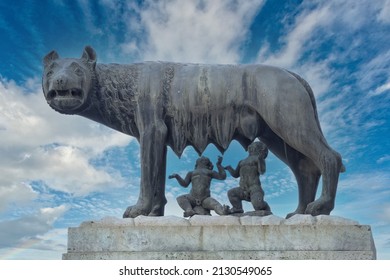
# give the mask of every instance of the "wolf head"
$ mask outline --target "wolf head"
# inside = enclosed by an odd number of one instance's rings
[[[43,58],[44,70],[42,81],[43,92],[48,103],[54,110],[64,114],[74,114],[79,113],[86,109],[90,102],[90,96],[94,88],[95,78],[96,54],[92,47],[86,46],[80,59],[64,58],[60,58],[57,52],[52,51]]]

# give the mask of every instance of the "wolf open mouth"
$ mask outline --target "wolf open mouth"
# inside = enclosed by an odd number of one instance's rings
[[[75,88],[71,88],[73,89],[63,90],[50,90],[47,95],[48,102],[54,99],[75,99],[82,100],[84,95],[83,92],[83,90]]]

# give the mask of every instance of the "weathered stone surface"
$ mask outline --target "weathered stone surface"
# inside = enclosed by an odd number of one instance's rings
[[[369,260],[373,259],[373,253],[369,251],[298,251],[217,251],[216,252],[210,251],[162,252],[151,251],[139,253],[141,252],[88,252],[73,254],[64,254],[63,259],[67,260],[152,260],[233,260],[314,260]]]
[[[109,224],[106,220],[90,223],[84,223],[79,228],[69,228],[68,243],[68,251],[62,258],[67,259],[215,259],[360,259],[376,259],[376,252],[370,227],[366,225],[360,225],[353,221],[337,217],[328,217],[325,224],[322,216],[317,219],[307,215],[298,216],[294,219],[286,220],[272,215],[264,217],[256,217],[252,216],[244,217],[221,216],[217,217],[209,216],[197,216],[187,219],[170,216],[164,217],[164,221],[158,222],[162,217],[137,217],[138,221],[133,224],[121,224],[113,218]]]
[[[270,215],[268,216],[262,217],[261,221],[261,225],[279,225],[285,221],[286,220],[282,218],[274,215]]]
[[[188,220],[175,216],[152,217],[150,217],[152,216],[138,216],[138,217],[128,220],[134,220],[135,227],[136,226],[162,226],[160,227],[169,226],[189,226],[190,224]]]
[[[240,221],[241,225],[280,225],[285,219],[282,218],[274,215],[269,215],[267,216],[246,216],[240,217]]]
[[[105,217],[100,220],[96,221],[86,221],[81,224],[80,227],[88,227],[115,226],[134,226],[135,224],[135,219],[119,219],[115,217]]]
[[[322,215],[318,215],[320,216],[315,217],[318,225],[357,225],[360,224],[356,221],[348,219],[342,217],[334,216]]]
[[[200,215],[196,215],[189,219],[189,221],[192,226],[214,226],[225,225],[223,226],[232,225],[240,225],[240,221],[239,217],[231,216],[210,216]]]
[[[312,216],[308,215],[297,214],[284,221],[283,222],[284,225],[314,225],[316,222],[316,218]]]

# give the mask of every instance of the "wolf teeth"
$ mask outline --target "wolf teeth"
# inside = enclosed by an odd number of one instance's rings
[[[61,98],[73,98],[82,99],[83,95],[83,94],[82,90],[76,89],[70,89],[66,90],[50,90],[47,97],[50,100],[60,97]]]

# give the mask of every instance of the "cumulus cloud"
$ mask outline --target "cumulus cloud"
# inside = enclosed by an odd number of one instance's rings
[[[39,210],[39,212],[34,214],[30,216],[26,216],[16,219],[12,220],[8,220],[0,222],[0,228],[2,229],[0,232],[0,247],[12,247],[18,245],[22,242],[27,242],[39,238],[40,235],[43,235],[53,228],[54,222],[60,217],[68,210],[68,206],[64,205],[60,205],[60,206],[52,208],[43,208]]]
[[[13,146],[21,146],[32,147],[40,146],[52,143],[65,144],[82,148],[88,148],[92,154],[97,154],[110,147],[126,145],[130,141],[128,136],[123,135],[89,120],[76,116],[66,116],[59,114],[51,109],[47,104],[43,96],[39,79],[29,80],[27,84],[28,88],[18,85],[12,81],[0,80],[0,102],[1,116],[0,114],[1,139],[8,147]]]
[[[113,186],[120,184],[121,179],[119,174],[110,174],[104,170],[100,170],[89,163],[89,154],[82,149],[71,146],[56,146],[52,147],[45,147],[32,150],[28,157],[19,162],[16,168],[7,171],[14,173],[10,176],[19,176],[19,180],[42,180],[53,189],[58,190],[76,195],[85,195],[93,191],[103,190],[106,185]]]
[[[34,180],[44,180],[51,188],[78,195],[84,195],[92,191],[101,190],[106,186],[121,185],[121,177],[117,173],[94,167],[89,161],[111,147],[128,145],[131,138],[77,116],[63,116],[51,110],[44,100],[39,84],[33,81],[29,82],[26,87],[18,86],[12,81],[0,80],[0,151],[1,155],[0,162],[0,171],[2,175],[0,179],[0,199],[3,211],[7,202],[22,203],[37,197],[37,193],[32,190],[28,183]]]
[[[260,0],[240,1],[224,1],[220,0],[212,1],[185,1],[172,0],[168,1],[147,1],[140,7],[136,7],[139,14],[139,20],[128,26],[133,30],[142,29],[147,37],[138,42],[136,37],[122,45],[122,50],[126,52],[132,52],[137,49],[142,49],[141,58],[147,60],[166,60],[180,62],[235,63],[239,62],[240,56],[240,47],[246,40],[250,25],[254,17],[260,9],[265,1]]]
[[[83,195],[123,184],[121,175],[103,165],[99,167],[92,161],[108,156],[104,153],[112,147],[126,146],[131,138],[77,116],[63,116],[51,110],[43,100],[38,79],[31,79],[23,87],[11,81],[0,80],[0,172],[0,212],[5,210],[9,204],[24,205],[42,195],[43,190],[32,188],[31,180],[42,180],[51,188],[68,194]],[[356,73],[345,73],[333,69],[334,64],[346,64],[363,58],[355,55],[361,51],[362,42],[372,33],[366,33],[362,36],[354,36],[369,20],[388,25],[389,0],[381,1],[362,0],[353,2],[332,0],[328,1],[302,1],[294,18],[283,27],[284,35],[278,39],[282,46],[274,52],[267,41],[259,51],[257,62],[266,63],[289,68],[307,79],[319,99],[318,106],[324,134],[332,135],[330,143],[345,147],[350,151],[364,149],[351,139],[374,122],[362,122],[362,117],[370,112],[367,99],[357,101],[350,96],[352,89],[336,87],[342,91],[334,95],[329,94],[337,80],[356,78],[358,87],[374,98],[378,96],[385,97],[388,92],[388,76],[390,52],[380,53],[370,61],[364,61]],[[85,28],[96,37],[103,38],[109,47],[100,53],[103,62],[106,58],[119,60],[118,56],[130,57],[134,55],[143,60],[169,60],[187,62],[226,63],[239,63],[241,58],[240,51],[248,37],[251,23],[266,1],[259,0],[241,1],[227,0],[203,1],[199,0],[187,1],[145,1],[141,3],[106,0],[99,0],[99,13],[94,12],[94,8],[88,1],[80,0],[79,5],[84,16]],[[117,216],[121,216],[128,199],[136,202],[139,181],[137,169],[130,183],[122,193],[73,199],[70,210],[59,197],[59,207],[42,208],[36,213],[0,222],[0,239],[2,246],[19,246],[24,242],[34,243],[37,250],[63,249],[66,241],[54,239],[53,235],[65,235],[65,231],[53,230],[54,223],[66,213],[67,223],[76,224],[86,217],[100,218],[108,213]],[[375,211],[385,214],[379,218],[382,223],[388,216],[388,208],[382,208],[383,197],[388,197],[386,182],[390,180],[384,173],[369,173],[340,180],[339,195],[350,191],[357,200],[337,206],[335,213],[354,216],[370,212],[371,205],[378,205]],[[296,194],[296,180],[287,168],[275,169],[267,167],[267,172],[261,179],[268,199],[272,201],[271,206],[273,210],[286,214],[285,208],[293,208],[297,201],[285,198],[287,194]],[[188,191],[170,181],[171,185],[167,185],[168,204],[165,213],[181,216],[182,212],[175,199],[177,195]],[[212,184],[212,194],[222,202],[227,202],[226,189],[237,186],[238,180],[229,178],[222,183]],[[336,45],[335,52],[325,58],[317,56],[316,48],[326,42]],[[186,152],[181,161],[188,164],[191,171],[196,156]],[[376,159],[378,164],[387,164],[388,155]],[[107,161],[120,162],[117,152]],[[367,195],[374,186],[378,195]],[[45,195],[53,197],[53,193],[46,191]],[[181,170],[184,176],[188,170]],[[119,45],[122,53],[117,52]]]
[[[4,211],[7,208],[8,204],[24,205],[25,204],[38,197],[38,193],[32,189],[30,185],[27,184],[22,182],[22,183],[17,184],[13,183],[9,183],[6,187],[0,185],[0,212]],[[6,176],[6,173],[1,175]]]

